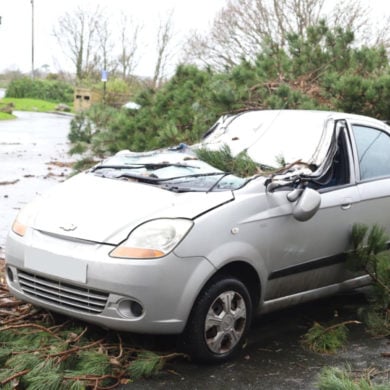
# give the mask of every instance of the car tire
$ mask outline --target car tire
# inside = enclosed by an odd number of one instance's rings
[[[227,276],[212,280],[201,292],[194,305],[183,336],[184,346],[185,350],[191,357],[194,361],[206,363],[221,363],[235,356],[241,349],[250,326],[252,315],[252,302],[251,297],[246,287],[240,280]]]

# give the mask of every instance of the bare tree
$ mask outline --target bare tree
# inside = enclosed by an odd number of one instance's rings
[[[173,35],[173,12],[171,11],[168,15],[166,19],[160,19],[158,28],[157,33],[157,55],[154,72],[153,79],[153,87],[155,88],[159,86],[165,75],[165,71],[168,59],[171,54],[171,46]]]
[[[111,27],[110,27],[108,18],[102,18],[97,25],[97,32],[98,50],[94,53],[95,57],[94,63],[98,66],[100,70],[105,70],[112,74],[116,70],[117,64],[116,60],[113,55],[115,45],[114,41]]]
[[[387,51],[389,57],[390,55],[390,35],[389,30],[390,20],[390,16],[384,16],[384,17],[381,24],[380,24],[376,27],[374,32],[368,32],[367,38],[367,42],[372,43],[375,45],[383,45]]]
[[[126,15],[122,15],[120,23],[119,39],[120,47],[120,53],[118,57],[119,70],[124,80],[128,78],[133,72],[138,63],[139,35],[142,29],[141,25],[136,23]]]
[[[96,62],[97,56],[96,52],[98,35],[98,29],[99,21],[103,19],[99,6],[93,12],[78,7],[73,13],[67,12],[59,19],[58,24],[53,32],[59,43],[74,65],[76,72],[76,77],[80,80],[84,78],[96,69]]]
[[[385,15],[374,22],[370,21],[371,14],[371,10],[369,6],[363,7],[360,1],[355,0],[344,3],[338,3],[335,7],[331,15],[332,24],[351,29],[354,33],[357,41],[362,44],[369,45],[383,45],[390,54],[390,32],[389,28],[390,20],[390,16]]]
[[[184,49],[187,61],[198,63],[200,62],[218,69],[222,69],[236,65],[244,58],[248,60],[254,60],[256,56],[272,43],[273,47],[282,47],[286,45],[288,35],[292,33],[304,35],[308,27],[316,24],[322,19],[326,19],[330,26],[340,26],[346,28],[350,28],[355,32],[362,32],[368,23],[367,16],[367,11],[358,0],[347,0],[340,2],[328,15],[324,11],[325,0],[228,0],[227,4],[217,15],[209,32],[203,35],[197,32],[193,32]]]

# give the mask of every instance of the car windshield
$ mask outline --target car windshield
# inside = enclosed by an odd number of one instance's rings
[[[189,147],[185,151],[167,150],[159,150],[143,153],[135,153],[128,151],[123,151],[105,160],[100,164],[94,167],[91,172],[97,175],[104,177],[136,181],[153,184],[169,190],[178,192],[197,191],[214,191],[233,190],[238,188],[245,184],[248,179],[238,177],[215,168],[205,162],[198,159],[195,154]]]
[[[333,123],[330,119],[329,113],[318,111],[280,110],[268,110],[264,111],[249,111],[234,115],[224,116],[217,123],[206,135],[200,146],[213,150],[218,150],[223,145],[228,145],[234,156],[245,150],[250,158],[259,164],[266,166],[277,168],[284,164],[290,164],[298,160],[319,165],[325,157],[332,135]]]
[[[258,166],[260,170],[264,168],[278,171],[282,168],[292,166],[298,162],[309,164],[314,167],[319,166],[325,158],[329,148],[334,128],[334,122],[331,118],[329,112],[290,110],[266,110],[264,111],[248,111],[232,115],[223,116],[217,122],[206,134],[201,143],[192,146],[182,145],[171,148],[139,153],[128,151],[123,151],[105,160],[91,170],[94,174],[110,178],[137,181],[157,185],[166,189],[179,192],[192,191],[212,191],[235,190],[246,184],[250,178],[242,178],[216,168],[198,158],[195,149],[202,148],[212,151],[217,151],[227,146],[232,156],[245,152]]]

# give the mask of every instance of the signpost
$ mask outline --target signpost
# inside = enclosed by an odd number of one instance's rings
[[[32,48],[31,55],[32,67],[31,72],[31,76],[33,80],[34,78],[34,0],[31,0],[31,14],[32,18],[31,23],[31,36],[32,40],[31,47]]]
[[[108,79],[108,74],[107,70],[102,70],[101,75],[101,80],[103,83],[103,103],[105,106],[106,100],[106,83]]]

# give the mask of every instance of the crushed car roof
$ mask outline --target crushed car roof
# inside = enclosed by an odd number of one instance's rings
[[[200,145],[202,147],[213,150],[218,150],[224,145],[229,146],[233,156],[245,151],[254,161],[265,166],[276,167],[282,162],[288,164],[298,160],[311,164],[320,165],[326,155],[332,138],[334,127],[334,121],[339,119],[356,120],[373,123],[377,126],[386,127],[385,123],[366,117],[357,115],[326,111],[302,110],[254,110],[231,115],[222,116],[217,122],[206,134]]]

